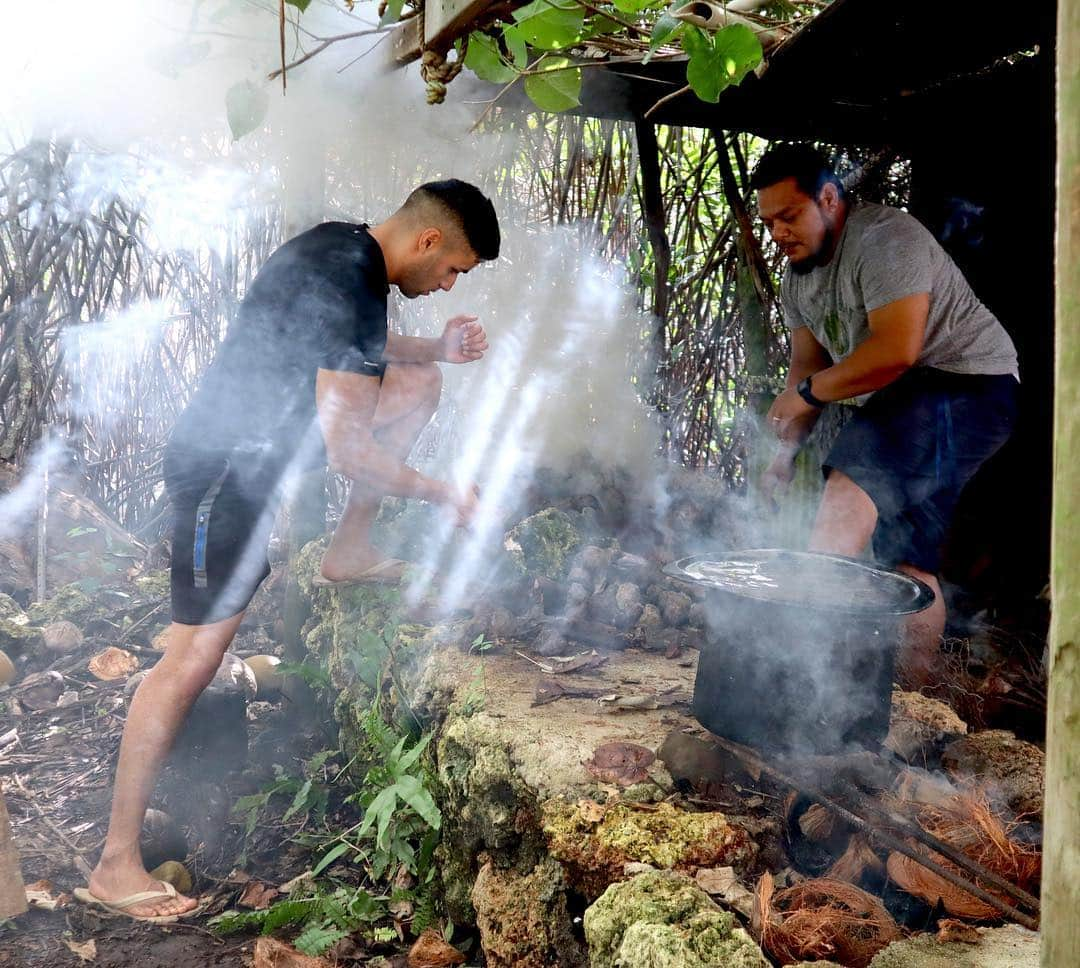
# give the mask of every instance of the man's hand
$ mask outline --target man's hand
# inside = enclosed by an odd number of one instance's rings
[[[455,488],[451,485],[448,495],[447,507],[455,515],[455,527],[468,528],[476,516],[479,506],[479,488],[473,484],[461,489]]]
[[[452,318],[446,323],[441,339],[442,349],[441,360],[450,363],[469,363],[481,359],[488,348],[485,331],[476,321],[478,317],[471,315],[460,315]]]
[[[781,441],[798,443],[800,419],[819,414],[819,410],[803,400],[794,387],[790,387],[776,397],[767,414],[767,426]]]
[[[770,505],[775,509],[781,496],[785,494],[795,475],[795,457],[797,450],[793,447],[782,445],[776,455],[762,474],[759,485],[761,494]]]

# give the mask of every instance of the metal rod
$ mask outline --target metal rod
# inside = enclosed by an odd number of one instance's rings
[[[1038,931],[1038,921],[970,881],[938,864],[925,855],[889,834],[873,827],[808,782],[795,780],[766,763],[752,751],[713,734],[713,739],[721,748],[783,784],[801,792],[830,810],[851,826],[867,834],[893,850],[903,854],[955,886],[990,905],[1007,917],[1032,930]]]
[[[1037,913],[1040,909],[1040,902],[1038,898],[992,871],[946,842],[926,831],[919,825],[877,803],[848,781],[838,777],[835,784],[845,795],[850,797],[864,809],[873,812],[884,822],[899,829],[991,885],[1005,892]]]

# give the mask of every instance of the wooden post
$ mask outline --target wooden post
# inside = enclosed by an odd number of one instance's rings
[[[12,838],[10,820],[2,794],[0,794],[0,919],[12,918],[25,912],[27,908],[24,885],[21,874],[19,855]]]
[[[1080,964],[1080,764],[1080,474],[1076,471],[1080,464],[1080,0],[1059,0],[1057,44],[1057,189],[1056,334],[1053,509],[1051,531],[1052,619],[1050,633],[1050,678],[1048,703],[1041,958],[1043,968],[1072,968]]]

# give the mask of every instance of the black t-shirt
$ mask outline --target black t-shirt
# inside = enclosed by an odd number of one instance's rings
[[[286,468],[310,468],[326,462],[325,451],[316,415],[315,385],[318,368],[379,376],[387,337],[387,271],[381,249],[363,225],[329,221],[300,235],[276,250],[257,274],[215,358],[176,425],[169,445],[171,452],[197,458],[228,458],[253,476],[277,476]]]

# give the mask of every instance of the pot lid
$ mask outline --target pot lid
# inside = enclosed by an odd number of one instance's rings
[[[862,560],[836,555],[780,549],[752,549],[740,551],[697,555],[683,558],[664,567],[665,573],[677,579],[758,601],[854,615],[874,616],[911,614],[924,610],[934,601],[934,592],[925,584],[901,572],[880,567]]]

